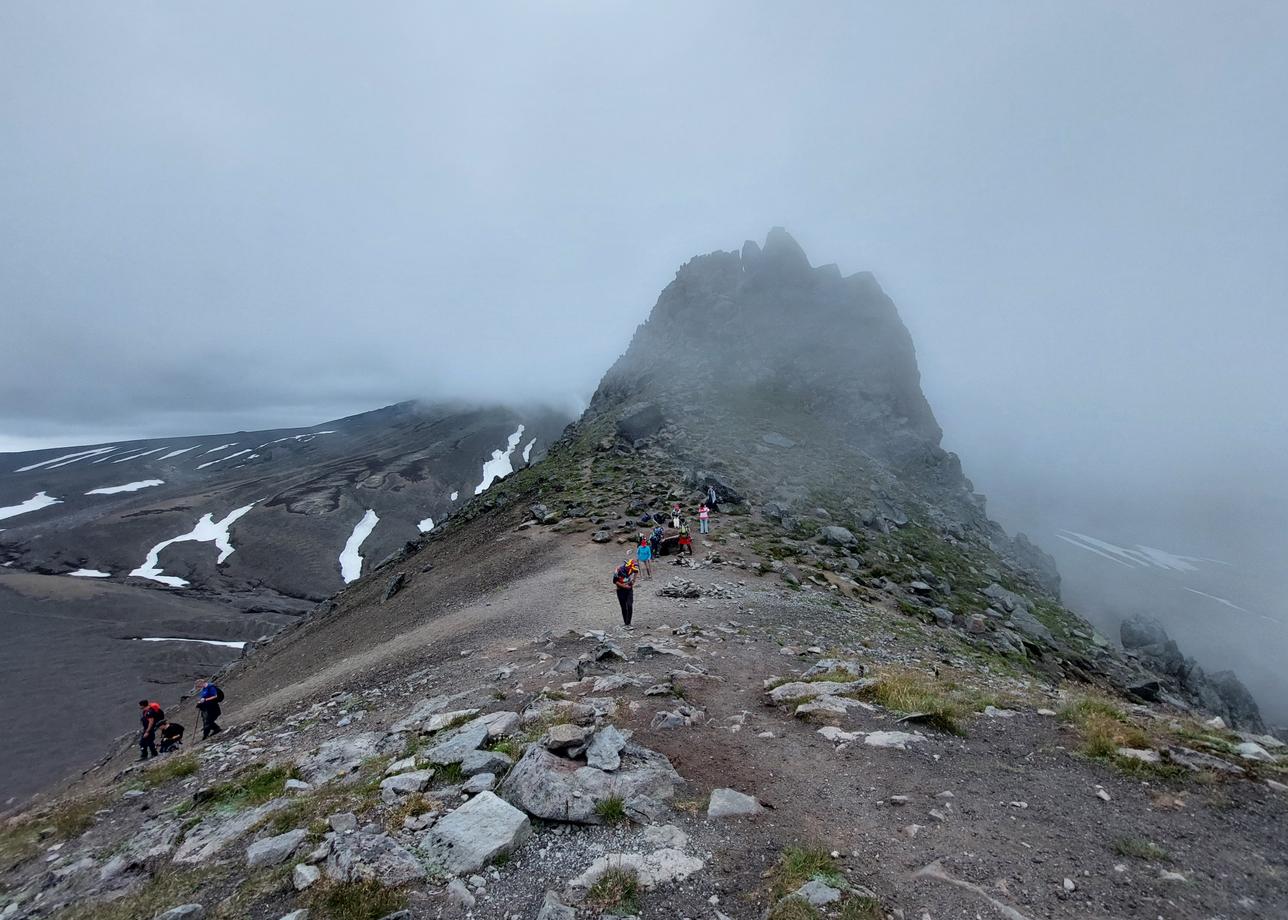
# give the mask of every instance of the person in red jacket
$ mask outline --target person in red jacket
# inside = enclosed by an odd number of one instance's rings
[[[158,703],[144,699],[139,701],[140,713],[140,721],[142,730],[139,741],[140,751],[140,761],[159,756],[156,746],[156,732],[158,727],[165,719],[165,715],[161,707]]]

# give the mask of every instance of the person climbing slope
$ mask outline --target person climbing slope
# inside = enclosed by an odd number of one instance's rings
[[[650,543],[651,555],[655,557],[660,555],[660,548],[664,533],[663,525],[659,524],[653,528],[650,537]]]
[[[628,559],[616,569],[613,581],[621,610],[623,622],[627,629],[632,629],[631,624],[633,613],[633,591],[638,565],[634,559]]]
[[[167,720],[161,722],[159,726],[160,748],[160,753],[166,753],[176,750],[182,743],[182,739],[185,729],[182,725]]]
[[[640,566],[648,577],[652,577],[652,570],[651,566],[652,550],[649,540],[642,534],[639,535],[639,544],[637,548],[637,559]]]
[[[679,526],[679,535],[677,555],[686,553],[691,556],[693,555],[692,541],[691,537],[690,528],[686,520],[681,519]]]
[[[142,729],[139,741],[140,753],[139,761],[159,756],[156,745],[156,732],[158,727],[165,719],[165,715],[159,703],[144,699],[139,701],[140,713],[140,721]]]
[[[213,680],[199,682],[201,686],[198,695],[197,707],[202,717],[202,740],[206,739],[223,730],[216,722],[222,711],[220,705],[224,699],[223,691],[214,684]]]

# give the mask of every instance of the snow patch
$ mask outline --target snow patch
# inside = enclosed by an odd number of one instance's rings
[[[16,469],[15,472],[25,472],[45,467],[52,469],[70,464],[79,460],[108,453],[116,449],[115,445],[68,454]]]
[[[152,642],[185,642],[198,643],[230,648],[239,649],[244,649],[247,643],[244,641],[232,641],[212,640],[172,637],[140,637],[135,641]]]
[[[1219,560],[1186,556],[1139,544],[1132,548],[1123,547],[1088,535],[1062,529],[1055,535],[1066,542],[1131,568],[1155,568],[1179,572],[1199,572],[1194,563],[1207,562],[1225,564]]]
[[[61,503],[61,500],[51,497],[45,491],[40,491],[31,498],[17,505],[4,507],[0,507],[0,519],[4,519],[33,511],[56,504]]]
[[[536,441],[536,437],[534,437],[523,447],[522,457],[525,464],[530,462],[531,452]]]
[[[200,444],[172,451],[159,458],[158,457],[158,462],[167,460],[200,447],[201,445]]]
[[[453,491],[450,496],[450,500],[454,502],[458,499],[459,492]]]
[[[237,445],[238,442],[231,442],[203,452],[203,455],[220,451]]]
[[[497,479],[513,473],[513,468],[510,457],[517,447],[524,431],[524,427],[521,423],[516,430],[508,437],[506,450],[494,450],[491,459],[485,462],[483,466],[483,477],[481,483],[474,489],[474,494],[478,495],[484,491]]]
[[[229,527],[237,520],[252,509],[254,502],[231,512],[218,522],[213,521],[213,514],[206,513],[189,532],[159,543],[150,550],[143,564],[131,572],[130,575],[146,578],[174,587],[182,587],[188,584],[186,580],[173,576],[165,576],[159,564],[159,554],[167,547],[178,542],[213,542],[220,551],[215,564],[221,564],[235,551],[230,542]]]
[[[162,447],[133,454],[112,460],[113,463],[120,463],[144,457],[165,450],[167,446]]]
[[[433,519],[428,517],[422,520],[418,523],[418,528],[420,533],[426,533],[431,531],[435,527]]]
[[[88,491],[84,495],[106,495],[136,491],[146,488],[164,484],[164,481],[159,479],[150,479],[148,480],[138,481],[116,486],[106,487],[102,487]]]
[[[243,450],[232,453],[220,458],[200,464],[195,468],[199,470],[214,464],[222,462],[240,456],[251,453],[251,449],[243,449]]]
[[[355,526],[339,558],[342,579],[347,584],[359,578],[361,574],[363,558],[359,553],[360,546],[371,533],[380,519],[373,509],[368,509],[362,518]]]
[[[111,577],[110,573],[92,569],[81,568],[67,574],[71,577],[102,578]]]
[[[292,440],[299,442],[306,443],[316,437],[329,434],[336,433],[336,430],[325,430],[314,432],[280,438],[266,443],[269,444],[274,444]]]

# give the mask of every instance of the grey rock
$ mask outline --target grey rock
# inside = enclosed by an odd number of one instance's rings
[[[246,862],[250,869],[277,865],[283,862],[297,850],[307,836],[307,830],[296,829],[282,834],[259,840],[251,844],[246,851]]]
[[[438,821],[423,839],[421,846],[429,860],[450,874],[475,872],[499,856],[510,853],[524,842],[531,834],[531,823],[526,815],[491,792],[483,792]],[[543,750],[534,746],[531,750]]]
[[[407,573],[397,573],[388,583],[383,594],[381,603],[383,603],[389,600],[405,587],[408,581]]]
[[[1048,645],[1053,646],[1057,644],[1055,638],[1048,628],[1043,624],[1025,607],[1018,607],[1012,614],[1011,625],[1029,637],[1042,641]]]
[[[289,777],[285,782],[284,786],[284,790],[288,792],[305,792],[309,791],[313,788],[309,783]]]
[[[397,886],[425,879],[426,873],[419,859],[387,834],[356,832],[332,839],[330,852],[326,859],[324,870],[327,877],[335,881],[352,881],[375,880],[387,886]]]
[[[550,750],[557,751],[582,745],[591,734],[591,729],[587,727],[566,723],[551,726],[542,739],[542,745]]]
[[[449,904],[462,912],[471,910],[475,906],[476,900],[474,896],[460,879],[455,878],[448,882],[445,892]]]
[[[473,722],[462,726],[445,739],[424,752],[425,759],[434,764],[443,765],[461,762],[467,755],[476,750],[488,739],[488,725]]]
[[[294,866],[292,880],[295,890],[301,891],[310,887],[321,878],[321,871],[315,866],[303,863]]]
[[[807,882],[788,896],[801,899],[815,907],[820,907],[839,902],[841,898],[841,891],[816,879]]]
[[[857,539],[851,531],[844,527],[837,525],[830,525],[822,528],[820,534],[827,543],[838,546],[845,547],[850,547],[857,544]]]
[[[576,912],[574,908],[563,904],[558,894],[553,891],[547,891],[544,898],[541,908],[536,916],[536,920],[576,920]]]
[[[355,771],[367,760],[378,754],[384,735],[373,733],[364,733],[323,742],[315,753],[299,764],[299,771],[304,780],[314,785],[320,785],[338,777]]]
[[[729,788],[720,788],[712,791],[709,802],[707,812],[708,817],[716,819],[751,815],[764,811],[763,807],[756,798]]]
[[[614,797],[624,799],[628,811],[654,818],[670,802],[680,778],[665,756],[629,742],[620,753],[621,765],[612,773],[557,756],[539,745],[530,745],[523,756],[502,782],[499,791],[504,798],[533,816],[549,820],[598,825],[601,821],[595,810],[596,803]]]
[[[612,536],[610,532],[606,530],[598,530],[592,536],[592,541],[599,544],[604,544],[610,542],[612,538]]]
[[[352,813],[337,813],[329,816],[327,820],[330,827],[334,832],[341,833],[355,831],[358,826],[358,821],[356,815]]]
[[[188,833],[172,858],[175,863],[193,865],[207,862],[236,840],[248,832],[270,814],[287,806],[290,802],[284,798],[274,800],[262,805],[228,817],[214,816],[205,819]]]
[[[474,795],[486,791],[490,791],[494,789],[496,782],[496,778],[495,774],[488,772],[481,772],[470,777],[462,786],[462,792],[469,795]]]
[[[279,920],[308,920],[310,911],[307,909],[299,909],[282,916]]]
[[[387,804],[393,803],[400,797],[421,792],[427,788],[434,774],[434,770],[420,770],[390,776],[380,782],[380,792],[382,800]]]
[[[501,773],[508,769],[512,764],[511,758],[501,752],[478,750],[469,753],[461,760],[461,769],[464,774],[471,777],[480,774],[496,774]]]
[[[197,920],[204,916],[205,911],[203,905],[196,903],[191,903],[172,908],[157,915],[155,920]]]
[[[614,771],[621,765],[620,753],[627,743],[627,738],[613,726],[607,725],[596,731],[586,750],[586,758],[589,766],[606,771]]]

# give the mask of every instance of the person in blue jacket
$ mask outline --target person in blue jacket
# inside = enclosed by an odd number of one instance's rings
[[[197,707],[202,717],[202,740],[206,739],[223,730],[216,721],[221,714],[221,704],[224,698],[223,691],[216,686],[212,679],[204,682],[199,690]]]

